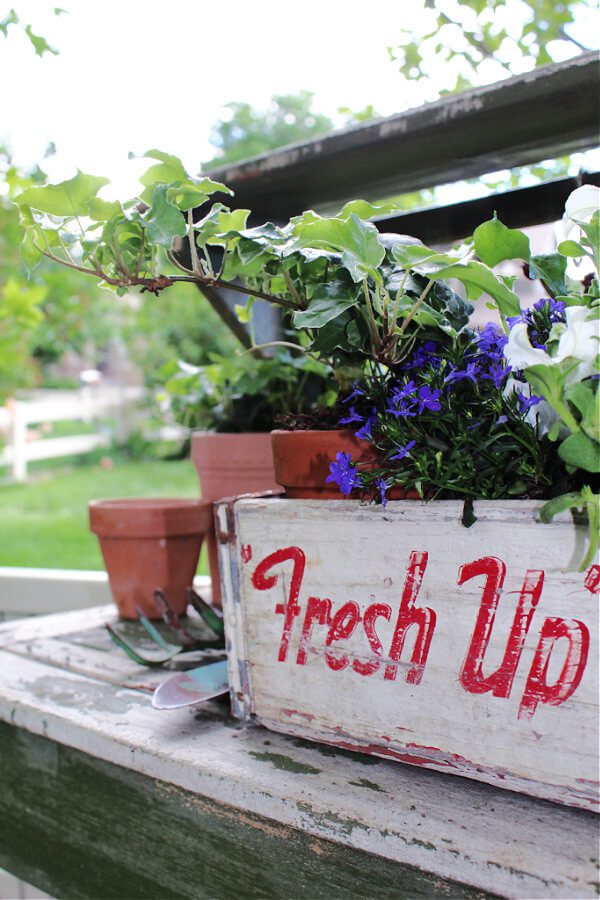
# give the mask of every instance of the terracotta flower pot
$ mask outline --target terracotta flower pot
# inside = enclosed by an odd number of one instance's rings
[[[204,432],[197,432],[192,435],[191,444],[191,455],[200,480],[203,499],[213,501],[227,496],[271,490],[280,490],[274,478],[270,433],[247,433],[239,434]]]
[[[348,429],[325,431],[294,431],[276,430],[271,433],[272,449],[276,480],[285,487],[287,497],[295,499],[344,499],[343,495],[336,484],[325,481],[330,472],[330,463],[334,461],[338,452],[350,453],[353,462],[362,462],[375,461],[377,457],[375,449],[366,441],[357,439],[354,433]]]
[[[89,505],[90,528],[98,537],[112,593],[122,619],[137,619],[135,607],[139,606],[149,618],[160,618],[155,608],[153,594],[156,588],[162,589],[177,614],[184,614],[187,606],[186,588],[192,585],[204,536],[212,527],[212,503],[205,501],[182,499],[164,499],[132,498],[126,499],[91,501]]]
[[[280,489],[274,478],[270,433],[245,433],[239,434],[227,433],[197,432],[191,436],[191,456],[199,477],[203,499],[213,501],[229,496]],[[212,600],[215,605],[220,605],[220,582],[217,547],[213,528],[206,539],[212,587]]]
[[[368,441],[359,439],[348,429],[325,431],[296,431],[274,430],[271,434],[273,457],[276,480],[284,487],[288,498],[295,499],[355,499],[356,495],[344,495],[335,483],[325,481],[330,473],[330,465],[336,458],[337,452],[349,453],[353,463],[377,462],[378,452]],[[416,490],[393,488],[388,494],[388,499],[420,499]]]

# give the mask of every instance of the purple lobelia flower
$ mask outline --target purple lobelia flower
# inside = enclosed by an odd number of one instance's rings
[[[390,460],[401,460],[410,455],[410,451],[417,441],[413,440],[408,442],[405,446],[399,447],[397,451],[391,456],[390,455]]]
[[[356,422],[363,423],[364,417],[357,413],[354,406],[350,406],[349,415],[340,419],[339,424],[343,425],[347,425]]]
[[[532,395],[528,397],[520,391],[516,393],[519,400],[519,410],[521,414],[527,413],[531,408],[539,404],[544,398],[536,395]]]
[[[352,389],[351,393],[344,398],[342,402],[347,403],[353,399],[357,397],[361,397],[365,396],[365,392],[360,388],[358,379],[351,384]]]
[[[372,428],[377,422],[377,413],[375,408],[372,408],[363,426],[355,432],[356,437],[363,440],[372,441]]]
[[[501,388],[505,379],[512,370],[511,365],[503,366],[502,364],[497,363],[490,365],[488,372],[482,375],[482,378],[492,381],[497,389]]]
[[[437,389],[432,391],[430,387],[427,385],[419,389],[418,398],[418,413],[421,414],[425,408],[431,411],[436,411],[441,409],[441,404],[438,398],[440,397],[441,391]]]
[[[429,365],[438,370],[441,364],[441,360],[438,354],[440,347],[435,341],[427,341],[416,349],[411,360],[402,367],[405,369],[410,369],[415,368],[422,369]]]
[[[492,322],[486,324],[479,334],[476,340],[478,352],[485,355],[492,356],[501,356],[508,339],[502,330]]]
[[[475,383],[477,382],[477,377],[479,373],[479,368],[476,362],[472,361],[467,363],[466,369],[461,370],[451,366],[451,371],[444,379],[444,384],[450,384],[468,379]]]
[[[398,407],[391,402],[386,408],[386,412],[397,418],[402,417],[412,417],[416,416],[416,412],[414,410],[414,406],[416,402],[416,398],[409,398],[401,401]]]
[[[386,496],[387,486],[385,480],[380,477],[375,480],[375,488],[379,491],[382,505],[385,510],[388,501]]]
[[[363,486],[361,478],[356,468],[356,465],[351,462],[350,454],[341,451],[336,454],[336,460],[330,463],[330,475],[326,477],[326,482],[332,482],[337,484],[341,492],[346,495],[350,493],[354,489]]]

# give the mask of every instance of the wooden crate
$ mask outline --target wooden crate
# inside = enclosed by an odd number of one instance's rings
[[[600,566],[595,564],[582,574],[569,569],[585,541],[585,527],[566,514],[548,526],[537,522],[538,501],[479,502],[474,505],[478,520],[469,530],[461,524],[462,502],[390,502],[386,510],[354,501],[303,501],[253,497],[219,503],[217,514],[233,708],[237,717],[254,720],[271,729],[462,776],[574,806],[598,809],[598,601]]]

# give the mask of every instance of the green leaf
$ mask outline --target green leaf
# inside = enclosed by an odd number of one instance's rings
[[[542,255],[536,255],[531,257],[529,265],[529,272],[530,278],[537,278],[544,284],[553,298],[558,295],[569,294],[565,281],[567,262],[565,257],[559,253],[554,254]]]
[[[565,240],[558,244],[557,249],[560,254],[567,257],[579,258],[585,254],[585,250],[578,242],[571,240]]]
[[[188,182],[169,188],[168,201],[181,210],[184,211],[200,206],[207,201],[212,193],[220,192],[230,194],[234,193],[227,187],[221,183],[213,181],[208,178],[204,178],[197,182]]]
[[[337,214],[337,218],[344,219],[349,219],[352,214],[354,214],[363,220],[367,220],[377,216],[398,212],[400,211],[398,204],[395,202],[379,203],[375,204],[362,199],[356,199],[345,204],[341,211]]]
[[[6,17],[2,20],[0,20],[0,30],[7,38],[8,28],[11,24],[17,24],[19,21],[18,17],[14,8],[11,8],[8,13]]]
[[[145,203],[151,204],[153,186],[160,183],[167,184],[189,182],[190,179],[181,161],[176,157],[158,150],[150,150],[145,153],[144,157],[158,160],[159,162],[151,166],[139,179],[145,189],[140,196]]]
[[[470,299],[476,299],[479,293],[486,293],[495,301],[500,312],[505,317],[522,315],[518,297],[511,289],[486,266],[475,261],[471,261],[467,263],[458,263],[442,269],[434,275],[430,273],[429,278],[444,279],[455,278],[465,286]]]
[[[45,38],[34,33],[30,25],[25,26],[25,32],[35,51],[36,55],[43,57],[44,53],[50,53],[54,55],[58,55],[59,51],[48,44]]]
[[[576,492],[563,494],[549,501],[540,509],[539,514],[540,521],[545,524],[550,523],[555,516],[571,508],[581,508],[585,506],[585,500],[580,492]]]
[[[159,184],[154,189],[152,195],[152,204],[144,219],[146,230],[149,241],[171,249],[175,236],[183,237],[186,233],[186,224],[183,216],[180,211],[170,204],[167,200],[168,186],[164,184]]]
[[[314,220],[302,225],[297,231],[298,236],[296,247],[330,247],[342,253],[342,263],[348,270],[355,281],[359,281],[378,267],[384,259],[385,249],[379,239],[378,229],[371,223],[365,222],[353,213],[348,220],[337,218]]]
[[[87,208],[89,217],[96,221],[100,222],[107,221],[118,215],[122,215],[123,210],[119,201],[110,202],[94,196],[87,204]]]
[[[600,473],[600,444],[592,439],[581,431],[570,435],[559,445],[558,454],[567,464],[576,468],[581,468],[596,474]]]
[[[72,216],[88,216],[88,205],[102,187],[109,183],[109,179],[86,174],[78,170],[77,175],[71,179],[55,185],[51,185],[31,187],[15,198],[16,205],[26,205],[34,209],[50,215],[65,217]]]
[[[474,245],[478,257],[487,265],[492,267],[505,260],[520,259],[527,261],[530,257],[530,245],[529,238],[521,231],[517,229],[510,229],[495,217],[477,227],[473,235]]]
[[[579,412],[581,419],[580,423],[583,430],[593,439],[597,439],[600,435],[600,393],[594,389],[594,382],[588,381],[575,383],[568,386],[565,391],[565,397]]]
[[[355,296],[347,294],[348,288],[340,283],[333,282],[329,284],[319,286],[315,292],[307,309],[295,312],[293,318],[294,326],[298,328],[320,328],[339,316],[343,312],[352,306],[356,305],[357,301]]]

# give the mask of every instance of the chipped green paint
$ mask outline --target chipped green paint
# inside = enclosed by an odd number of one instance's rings
[[[310,765],[299,762],[286,755],[275,753],[250,751],[249,755],[261,762],[268,762],[278,769],[296,774],[306,774],[310,775],[319,774],[321,770]]]
[[[362,778],[357,781],[350,781],[349,784],[355,786],[362,787],[381,793],[388,793],[376,783],[370,781],[365,778]]]
[[[247,900],[275,900],[292,895],[298,900],[390,900],[486,900],[494,895],[376,856],[344,846],[206,798],[101,760],[0,722],[0,865],[55,897],[118,899],[143,896],[146,900],[216,900],[242,896]]]

